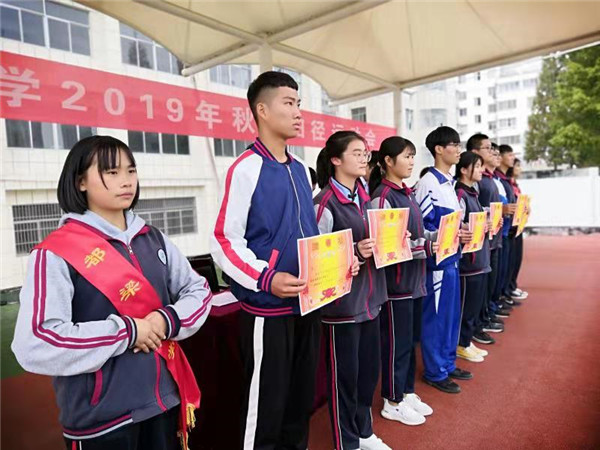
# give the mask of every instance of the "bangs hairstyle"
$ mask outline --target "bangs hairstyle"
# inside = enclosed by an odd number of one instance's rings
[[[386,171],[387,167],[385,159],[388,155],[395,164],[397,157],[406,151],[409,157],[416,155],[416,149],[413,143],[409,140],[399,136],[392,136],[387,138],[381,143],[379,151],[377,152],[372,160],[377,160],[377,165],[373,170],[369,179],[369,186],[370,192],[374,192],[377,187],[381,183]]]
[[[250,108],[255,121],[258,125],[258,118],[256,108],[262,94],[267,90],[282,87],[288,87],[298,91],[299,87],[295,80],[287,73],[275,71],[268,71],[259,75],[249,86],[247,93],[247,97]]]
[[[136,165],[135,159],[129,147],[123,142],[111,136],[100,136],[96,135],[82,139],[76,143],[70,151],[64,164],[57,188],[57,195],[60,207],[64,212],[82,214],[88,209],[87,194],[79,190],[79,185],[86,172],[97,159],[98,172],[105,187],[103,172],[117,168],[120,150],[124,151],[134,168]],[[139,181],[135,195],[129,209],[133,209],[139,198]]]
[[[456,166],[455,179],[460,180],[462,176],[461,169],[470,169],[469,176],[470,179],[473,175],[474,169],[478,160],[483,166],[483,158],[479,155],[471,151],[467,151],[462,153],[459,161]]]
[[[458,132],[452,128],[447,126],[441,126],[431,132],[426,138],[425,144],[428,149],[434,158],[434,160],[436,155],[435,151],[435,147],[438,145],[445,147],[450,144],[454,143],[459,144],[461,141]]]

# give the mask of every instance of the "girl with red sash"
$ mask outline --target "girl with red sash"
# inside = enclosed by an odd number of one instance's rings
[[[27,277],[20,295],[20,307],[12,349],[21,365],[30,372],[52,376],[67,449],[156,450],[175,450],[180,444],[187,449],[187,435],[194,422],[194,409],[199,407],[200,393],[189,364],[177,342],[194,334],[207,318],[211,305],[211,294],[207,281],[193,271],[188,261],[166,236],[132,212],[139,197],[139,186],[134,157],[127,145],[110,136],[93,136],[80,140],[68,154],[58,185],[58,201],[65,214],[60,220],[59,228],[33,249],[28,262]]]

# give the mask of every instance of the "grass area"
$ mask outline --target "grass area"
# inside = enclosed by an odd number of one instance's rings
[[[0,378],[5,378],[18,375],[24,372],[16,360],[10,348],[13,337],[17,314],[19,307],[19,303],[12,303],[0,306]]]

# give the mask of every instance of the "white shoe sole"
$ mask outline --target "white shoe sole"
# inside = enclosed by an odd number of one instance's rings
[[[381,416],[385,418],[386,419],[393,421],[397,421],[409,426],[416,426],[424,424],[426,421],[425,417],[423,417],[423,420],[418,422],[410,422],[406,420],[393,415],[384,410],[381,411]]]
[[[459,355],[457,355],[457,357],[472,362],[476,362],[476,363],[485,361],[483,357],[478,357],[472,358]]]

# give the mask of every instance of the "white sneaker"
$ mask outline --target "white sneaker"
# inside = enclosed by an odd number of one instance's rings
[[[528,297],[528,293],[525,292],[518,289],[511,292],[510,297],[515,300],[524,300]]]
[[[401,402],[396,406],[392,405],[387,399],[384,399],[384,406],[381,412],[382,417],[387,418],[385,419],[398,421],[406,425],[414,426],[423,424],[426,420],[424,416],[411,407],[409,403],[406,400]],[[362,449],[362,442],[361,447]]]
[[[414,393],[404,394],[404,398],[402,403],[406,403],[415,411],[419,414],[423,416],[428,416],[433,413],[433,409],[428,405],[422,401],[418,395]]]
[[[361,450],[393,450],[387,445],[379,438],[373,433],[370,437],[365,439],[361,438],[359,441]]]
[[[478,354],[470,347],[466,347],[458,346],[457,349],[456,353],[457,357],[473,362],[483,362],[484,360],[483,356],[482,356]]]
[[[469,349],[470,349],[480,356],[485,357],[489,355],[488,351],[481,349],[477,347],[471,342]]]

